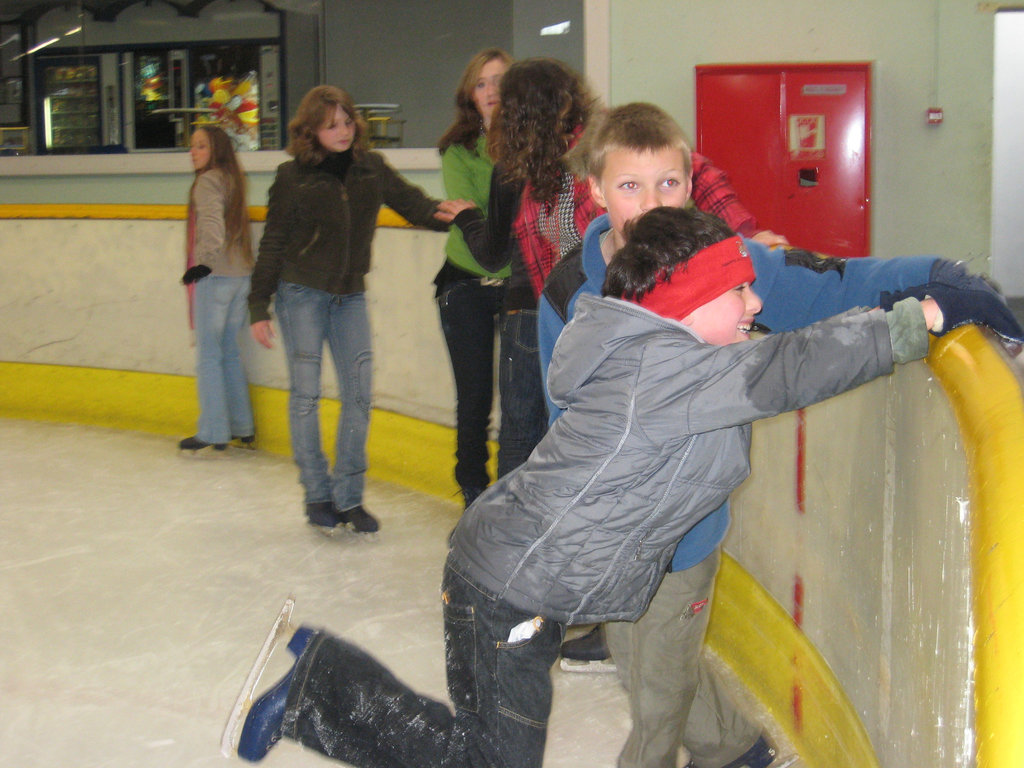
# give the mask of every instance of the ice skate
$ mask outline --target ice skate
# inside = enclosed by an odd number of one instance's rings
[[[285,678],[272,689],[254,702],[253,693],[274,651],[283,640],[297,658],[306,647],[313,631],[303,627],[296,628],[290,622],[295,600],[290,596],[285,601],[264,642],[233,706],[222,735],[221,752],[226,758],[238,754],[250,760],[260,759],[279,738],[280,717],[274,728],[273,720],[276,713],[268,712],[271,704],[282,705],[292,673],[291,668]],[[244,750],[239,748],[244,736],[247,743]],[[260,718],[249,718],[250,711]],[[262,704],[262,711],[256,711]],[[280,716],[284,706],[280,706]]]
[[[561,654],[560,667],[563,671],[577,673],[613,673],[617,670],[611,658],[605,637],[603,625],[598,625],[583,635],[563,642],[560,652]]]
[[[256,438],[255,434],[251,434],[240,436],[233,435],[231,439],[231,444],[244,449],[251,450],[255,450],[257,446],[256,443]]]
[[[221,452],[225,451],[227,447],[227,443],[208,443],[199,439],[195,435],[181,440],[179,443],[179,450],[183,452],[189,451],[194,456],[205,449],[210,448],[217,452]]]

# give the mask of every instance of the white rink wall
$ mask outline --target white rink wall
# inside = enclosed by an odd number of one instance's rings
[[[924,361],[897,368],[896,373],[804,411],[802,428],[796,413],[755,424],[751,476],[734,496],[733,523],[725,547],[797,621],[828,663],[867,731],[881,766],[974,766],[970,601],[971,572],[967,467],[959,430],[947,400]],[[803,717],[813,719],[815,702],[804,699]],[[792,670],[794,686],[801,685],[802,671],[797,663]],[[798,498],[802,465],[803,511]]]
[[[183,221],[73,219],[0,219],[0,261],[7,275],[0,310],[0,357],[3,361],[92,367],[194,376],[195,361],[187,319],[187,298],[179,279],[184,270],[185,226]],[[375,239],[373,264],[368,291],[375,352],[374,393],[376,407],[451,426],[454,418],[454,386],[433,295],[433,278],[443,262],[445,235],[424,230],[379,228]],[[242,341],[244,361],[252,384],[287,390],[287,372],[280,338],[272,351],[265,350],[246,336]],[[333,370],[329,363],[325,367],[324,392],[329,398],[338,395]],[[263,224],[253,224],[254,243],[259,241]]]
[[[759,424],[755,430],[752,477],[737,494],[727,549],[799,624],[830,667],[864,726],[881,765],[966,765],[973,753],[970,677],[970,572],[966,518],[966,465],[957,427],[945,397],[923,362],[904,367],[894,375],[807,411],[802,429],[793,413]],[[0,312],[0,360],[193,376],[194,364],[182,285],[184,226],[182,221],[52,220],[0,219],[0,266],[7,277]],[[443,425],[451,425],[454,399],[450,370],[433,299],[432,279],[441,262],[444,235],[419,230],[382,228],[377,233],[369,297],[375,337],[375,394],[377,407]],[[288,388],[281,344],[268,353],[246,337],[243,348],[252,383],[276,389]],[[797,723],[815,717],[816,701],[791,702]],[[796,700],[803,673],[797,662],[791,671]],[[755,646],[775,642],[771,631],[748,640]],[[333,371],[325,372],[325,394],[334,395]],[[756,676],[765,672],[756,665],[738,673]],[[801,512],[797,499],[801,475],[804,501]]]

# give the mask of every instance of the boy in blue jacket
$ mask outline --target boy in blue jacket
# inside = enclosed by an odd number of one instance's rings
[[[611,653],[630,700],[633,727],[619,759],[619,768],[662,768],[675,765],[678,748],[685,745],[696,768],[763,768],[774,762],[775,752],[756,726],[735,707],[701,654],[722,544],[730,520],[727,502],[690,528],[678,545],[669,570],[647,612],[639,621],[608,624],[563,645],[563,658],[599,660]],[[576,153],[577,174],[587,178],[594,198],[608,212],[588,225],[581,251],[558,262],[548,278],[539,305],[539,346],[545,381],[555,344],[582,295],[600,295],[609,260],[624,244],[627,224],[655,206],[683,207],[689,203],[688,147],[681,129],[663,110],[651,104],[637,103],[617,107],[589,127]],[[969,317],[989,325],[1010,340],[1020,340],[1024,333],[999,295],[980,277],[970,275],[958,264],[929,255],[886,260],[825,258],[800,249],[770,249],[753,240],[744,239],[756,276],[755,288],[764,305],[756,320],[763,329],[775,332],[796,329],[854,307],[891,304],[900,296],[942,295],[947,313],[945,331]],[[549,399],[549,420],[554,424],[562,411]]]

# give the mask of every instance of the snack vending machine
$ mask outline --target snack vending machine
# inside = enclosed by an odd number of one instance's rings
[[[867,256],[870,250],[870,63],[782,64],[699,65],[696,69],[696,150],[727,172],[742,203],[756,216],[760,225],[781,234],[796,246],[841,257]]]
[[[101,144],[102,121],[101,116],[100,65],[98,56],[40,59],[37,71],[37,93],[39,122],[38,146],[44,153],[84,153]]]

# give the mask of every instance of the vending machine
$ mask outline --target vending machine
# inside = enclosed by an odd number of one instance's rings
[[[187,146],[189,132],[185,115],[174,110],[189,107],[188,88],[188,63],[186,50],[136,50],[125,55],[131,61],[131,100],[134,106],[133,123],[134,149],[167,149]]]
[[[237,150],[276,149],[280,147],[280,103],[278,69],[279,45],[217,44],[191,47],[190,51],[191,93],[196,123],[213,123],[224,130],[232,139]]]
[[[701,65],[696,68],[696,149],[728,173],[740,198],[762,226],[786,236],[793,245],[842,257],[866,256],[870,250],[870,192],[871,64],[859,63],[809,63]]]
[[[36,145],[45,153],[85,153],[101,145],[102,130],[100,76],[100,61],[98,56],[41,58],[37,63],[37,94],[39,122]]]

